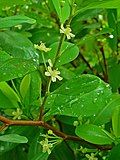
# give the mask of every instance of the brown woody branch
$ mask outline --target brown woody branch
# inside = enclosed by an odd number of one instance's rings
[[[83,144],[88,144],[100,150],[108,150],[112,149],[112,146],[110,145],[98,145],[90,143],[80,138],[80,137],[68,135],[60,131],[54,127],[43,121],[39,121],[25,120],[11,120],[7,118],[3,117],[5,116],[0,116],[0,121],[4,123],[1,127],[0,130],[2,130],[6,127],[13,126],[40,126],[45,128],[49,130],[52,130],[54,134],[64,139],[65,140],[79,141]]]

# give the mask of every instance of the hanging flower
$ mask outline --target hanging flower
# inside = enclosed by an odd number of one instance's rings
[[[65,29],[62,23],[61,27],[60,32],[61,33],[62,33],[66,35],[67,37],[67,39],[71,39],[71,38],[76,36],[70,32],[72,31],[70,27],[68,25]]]
[[[34,44],[34,48],[39,50],[42,51],[47,52],[51,50],[51,48],[47,48],[45,45],[45,43],[41,42],[40,41],[40,45],[36,44]]]
[[[16,119],[21,119],[21,116],[23,112],[22,111],[20,108],[17,108],[17,110],[12,112],[12,114],[14,117],[13,116],[14,121]]]
[[[48,152],[49,155],[51,152],[50,148],[54,147],[53,146],[52,143],[48,143],[48,139],[46,137],[44,141],[43,139],[40,143],[41,144],[43,148],[43,152],[46,153],[44,152]]]
[[[52,69],[53,65],[50,59],[48,60],[49,66],[47,67],[47,71],[45,73],[46,76],[50,76],[52,81],[55,82],[56,82],[56,78],[57,79],[61,81],[63,78],[58,75],[60,75],[60,71],[57,70],[59,69],[54,70]]]

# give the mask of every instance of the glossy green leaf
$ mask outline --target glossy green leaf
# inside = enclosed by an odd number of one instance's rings
[[[65,21],[69,18],[70,14],[70,8],[71,10],[68,0],[65,0],[65,2],[62,8],[61,9],[61,16],[62,14],[61,18],[61,22],[63,25]]]
[[[102,80],[95,76],[86,74],[69,80],[62,85],[48,97],[48,100],[46,106],[46,107],[51,110],[46,114],[49,115],[53,115],[58,114],[72,116],[78,117],[79,116],[89,116],[94,115],[102,110],[106,105],[110,99],[111,95],[111,91],[108,84],[104,83]]]
[[[9,54],[4,51],[0,51],[0,67],[3,63],[4,62],[10,59],[11,57]]]
[[[108,41],[111,48],[114,52],[117,51],[117,42],[118,44],[117,39],[118,38],[117,31],[118,33],[117,26],[117,22],[116,24],[117,20],[117,9],[108,9],[107,12],[108,14],[107,15],[109,28],[112,28],[113,30],[114,31],[110,34],[113,35],[113,38],[108,38]]]
[[[102,125],[100,124],[104,124],[108,122],[112,119],[112,114],[116,107],[120,106],[120,96],[118,95],[113,95],[111,98],[110,102],[99,112],[98,112],[94,118],[93,119],[92,123]]]
[[[41,87],[42,84],[39,72],[37,71],[35,71],[30,74],[31,76],[30,91],[30,102],[31,104],[35,101],[41,98],[41,89],[42,85]]]
[[[30,86],[31,77],[30,74],[27,74],[22,80],[20,86],[20,93],[23,99],[24,99],[27,93]]]
[[[98,8],[111,8],[112,5],[112,8],[119,8],[120,6],[120,2],[117,0],[112,1],[114,0],[101,0],[99,1],[95,0],[91,0],[87,1],[89,0],[84,0],[84,2],[83,0],[81,4],[80,3],[77,5],[81,5],[81,7],[82,9],[86,8],[84,9]]]
[[[16,92],[5,82],[0,82],[0,89],[3,93],[3,94],[9,98],[9,99],[17,102],[17,101],[20,102],[20,99]]]
[[[37,155],[34,155],[36,156],[31,159],[32,160],[47,160],[49,155],[47,154],[49,153],[40,153],[42,152],[38,153]]]
[[[8,97],[4,95],[2,91],[0,89],[0,108],[5,109],[11,108],[15,108],[18,107],[18,103],[15,102],[17,101],[13,101],[13,100],[8,98]]]
[[[89,124],[85,124],[87,125],[81,125],[77,126],[75,131],[76,135],[85,140],[91,143],[102,145],[109,144],[110,144],[114,141],[111,139],[112,138],[108,136],[104,130],[99,127],[95,125]]]
[[[120,137],[120,103],[119,106],[115,107],[113,112],[112,119],[112,126],[114,134],[116,137]]]
[[[112,148],[112,149],[109,153],[109,155],[108,160],[119,160],[120,158],[120,144],[117,145]]]
[[[5,81],[13,79],[20,77],[22,77],[30,72],[34,71],[35,69],[36,71],[36,63],[32,60],[27,60],[16,58],[12,58],[9,60],[5,61],[5,63],[2,63],[4,64],[0,66],[0,81]]]
[[[120,86],[120,64],[118,63],[116,58],[112,58],[108,61],[109,63],[108,70],[109,82],[112,88],[113,92],[116,92],[117,90]]]
[[[14,16],[7,17],[3,18],[0,18],[0,29],[8,28],[11,27],[24,23],[28,23],[32,24],[36,22],[37,21],[26,16],[20,15],[16,15]]]
[[[6,134],[8,135],[4,135],[0,136],[0,141],[4,141],[14,143],[27,143],[28,141],[28,139],[26,137],[18,135],[19,134]]]
[[[5,32],[0,32],[0,47],[5,51],[11,55],[16,58],[28,59],[33,58],[36,62],[37,64],[38,56],[38,55],[36,51],[33,46],[33,45],[29,39],[24,35],[23,34],[11,31],[3,31]]]
[[[54,6],[59,18],[61,18],[61,8],[60,1],[58,0],[52,0]]]
[[[62,46],[61,52],[61,56],[58,60],[56,64],[56,66],[60,66],[64,64],[68,63],[72,61],[78,56],[79,52],[79,48],[75,45],[71,43],[67,42],[64,42]],[[48,53],[49,54],[45,55],[46,59],[52,59],[50,60],[54,59],[58,48],[58,43],[56,42],[49,46],[51,49]]]
[[[21,0],[0,0],[0,9],[7,7],[13,7],[13,5],[22,5],[26,4],[30,2],[29,0],[26,1],[26,0],[25,1]]]
[[[49,160],[54,160],[52,159],[58,160],[62,160],[60,159],[68,160],[66,159],[70,160],[74,160],[75,159],[73,151],[64,143],[66,142],[63,142],[55,146],[53,150],[48,159]]]

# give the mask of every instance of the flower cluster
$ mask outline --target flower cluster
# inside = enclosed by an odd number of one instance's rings
[[[45,139],[41,141],[40,142],[41,146],[42,144],[43,151],[42,149],[43,153],[47,152],[49,155],[51,152],[51,150],[54,145],[62,141],[61,140],[61,139],[54,134],[52,130],[48,130],[48,134],[44,135],[45,134],[40,135],[46,138]]]
[[[88,157],[88,160],[98,160],[98,158],[94,156],[96,155],[93,153],[90,154],[92,155],[87,154],[85,155],[87,159]]]
[[[61,33],[62,33],[66,35],[67,37],[67,39],[71,39],[72,38],[76,36],[70,32],[72,31],[70,27],[68,25],[65,29],[62,23],[61,27],[60,32]]]
[[[34,44],[34,48],[39,50],[42,51],[47,52],[51,50],[51,48],[47,48],[45,45],[45,43],[41,42],[40,41],[40,45],[36,44]]]
[[[22,110],[19,108],[17,108],[17,110],[12,112],[12,114],[14,117],[13,116],[14,121],[16,119],[21,119],[21,115],[23,114]]]
[[[55,82],[56,82],[56,78],[57,79],[61,81],[63,78],[58,75],[60,75],[60,71],[57,70],[59,69],[54,70],[56,69],[52,69],[53,65],[51,60],[50,59],[48,60],[49,66],[47,67],[47,71],[45,73],[46,76],[50,76],[52,81]]]
[[[54,147],[53,146],[53,144],[49,143],[47,138],[46,137],[44,141],[43,139],[40,143],[42,145],[43,149],[43,153],[48,152],[49,155],[51,152],[50,148]]]

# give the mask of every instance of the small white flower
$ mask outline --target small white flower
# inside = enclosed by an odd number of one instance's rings
[[[99,20],[103,21],[101,20],[103,20],[103,15],[98,15]]]
[[[36,44],[34,44],[34,48],[39,50],[42,51],[47,52],[51,50],[51,48],[47,48],[45,45],[45,43],[40,42],[40,45]]]
[[[70,27],[68,25],[65,29],[62,23],[61,27],[60,32],[61,33],[62,33],[66,35],[67,37],[67,39],[71,39],[71,38],[76,36],[70,32],[72,31]]]
[[[108,36],[110,37],[109,38],[113,39],[114,37],[112,34]]]
[[[17,110],[12,112],[12,114],[14,117],[13,116],[14,121],[16,119],[21,119],[21,116],[23,112],[22,111],[20,108],[17,108]]]
[[[43,139],[40,143],[41,144],[43,148],[43,152],[46,153],[44,152],[48,152],[49,155],[51,152],[50,148],[52,148],[54,146],[50,143],[48,143],[48,139],[46,137],[44,141]]]
[[[57,79],[61,81],[63,78],[58,75],[60,75],[60,71],[57,70],[59,69],[53,70],[52,69],[53,65],[50,59],[48,60],[49,66],[47,67],[47,71],[45,73],[46,76],[50,76],[52,81],[55,82],[56,82],[56,78]]]
[[[16,25],[15,28],[18,28],[20,30],[22,27],[22,25]]]

